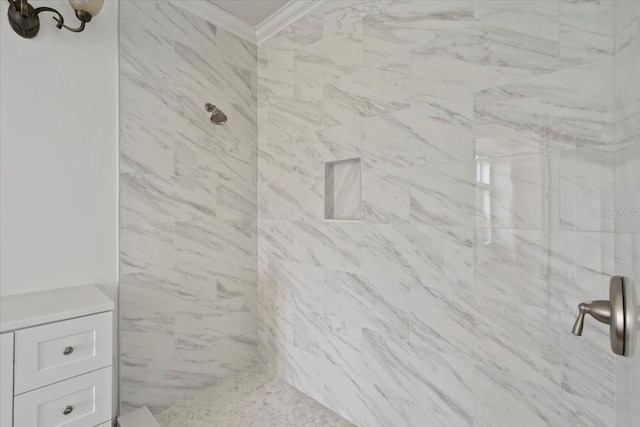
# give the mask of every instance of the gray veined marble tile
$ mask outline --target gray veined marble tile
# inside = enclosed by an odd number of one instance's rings
[[[462,292],[449,289],[443,290],[424,285],[411,286],[411,343],[416,346],[423,347],[425,351],[439,352],[445,355],[451,354],[473,361],[477,356],[477,349],[480,338],[478,332],[480,307],[478,298],[469,292]]]
[[[295,52],[291,51],[276,51],[259,46],[258,49],[258,63],[257,67],[258,81],[257,92],[258,90],[258,107],[262,107],[267,106],[284,98],[293,96],[294,66],[293,57]]]
[[[193,345],[193,350],[207,350],[206,342],[228,338],[248,344],[255,343],[255,325],[256,303],[255,298],[227,298],[211,303],[207,312],[195,313],[182,312],[176,314],[175,329],[178,342],[178,350],[187,350],[188,345]],[[232,351],[230,356],[234,357]]]
[[[597,322],[586,323],[583,336],[577,338],[570,333],[570,325],[575,320],[576,312],[562,313],[561,324],[565,326],[561,332],[560,343],[562,365],[561,370],[561,379],[562,389],[566,392],[601,404],[611,408],[615,407],[616,395],[615,364],[615,357],[610,348],[608,327]],[[593,384],[599,384],[595,390]]]
[[[614,204],[615,195],[614,186],[614,175],[615,155],[610,146],[602,146],[564,152],[561,156],[561,177],[564,182],[564,191],[561,195],[563,202],[560,209],[575,209],[567,211],[572,215],[566,215],[562,212],[564,225],[568,228],[583,231],[598,231],[609,232],[614,230],[615,219],[607,215],[601,216],[597,213],[609,211]]]
[[[560,211],[573,200],[561,199],[561,178],[563,174],[560,155],[543,153],[520,156],[511,156],[478,160],[477,165],[479,178],[476,188],[476,225],[480,227],[503,228],[524,228],[529,229],[558,228],[560,221]]]
[[[640,364],[637,357],[632,358],[616,358],[616,394],[617,398],[616,405],[616,425],[619,426],[631,427],[637,420],[638,409],[637,405],[638,387],[640,383]]]
[[[443,247],[443,270],[442,275],[449,289],[454,291],[465,290],[472,290],[474,282],[474,269],[475,267],[474,260],[475,237],[473,228],[446,227],[441,228]]]
[[[207,221],[177,222],[175,226],[175,247],[180,260],[200,260],[200,262],[218,260],[240,256],[252,256],[256,254],[254,227],[254,222],[247,220],[213,220]]]
[[[385,66],[407,60],[409,50],[422,44],[433,35],[433,30],[446,28],[455,29],[471,25],[473,21],[473,14],[474,4],[470,1],[433,1],[420,3],[413,1],[375,1],[370,3],[370,9],[363,19],[363,60],[365,66]]]
[[[484,90],[473,94],[474,109],[473,133],[475,140],[475,155],[479,158],[539,152],[547,149],[545,138],[549,124],[549,107],[540,93],[546,90],[545,85],[537,83],[537,79],[533,78],[503,86]]]
[[[471,160],[414,166],[410,171],[411,190],[411,218],[416,223],[438,226],[471,226],[475,225],[476,205],[475,201],[477,169],[476,162]]]
[[[563,234],[565,241],[563,250],[567,265],[566,277],[569,279],[565,286],[564,304],[562,308],[564,312],[574,313],[579,303],[595,299],[607,299],[610,276],[617,274],[617,256],[615,252],[615,244],[618,240],[617,235],[612,233],[588,232],[568,232]]]
[[[618,5],[626,2],[609,2],[605,1],[591,2],[580,2],[563,0],[559,2],[559,18],[560,26],[559,49],[560,57],[563,61],[574,64],[578,64],[602,60],[613,56],[614,42],[614,31],[615,9]]]
[[[409,307],[410,297],[408,285],[400,282],[393,282],[356,274],[332,271],[327,271],[325,278],[325,314],[328,322],[335,334],[343,336],[344,341],[356,343],[361,342],[363,328],[379,331],[399,339],[409,340]]]
[[[120,231],[120,270],[121,274],[125,274],[143,271],[149,268],[160,267],[171,267],[175,264],[173,248],[173,231],[174,227],[173,222],[163,222],[147,221],[122,225]]]
[[[488,297],[541,307],[558,307],[561,297],[557,282],[551,280],[552,266],[551,260],[555,257],[554,248],[553,234],[538,230],[488,229],[477,228],[476,232],[475,253],[475,280],[474,287],[480,294]]]
[[[176,94],[174,90],[157,80],[123,72],[120,81],[121,112],[120,129],[120,153],[121,173],[151,173],[164,176],[169,176],[173,174],[174,122],[179,119],[180,110],[176,105]]]
[[[361,224],[355,223],[280,221],[265,220],[259,222],[259,237],[269,246],[271,254],[277,259],[311,265],[320,266],[331,269],[359,273],[361,269],[361,249],[360,244],[362,237]]]
[[[406,65],[400,64],[391,68],[380,69],[372,68],[361,68],[355,72],[326,84],[324,88],[324,114],[338,123],[345,123],[361,117],[368,117],[408,108],[409,104],[409,70]]]
[[[283,100],[271,106],[269,110],[269,120],[272,126],[276,128],[290,139],[295,140],[308,134],[313,134],[324,127],[326,119],[322,113],[322,100],[308,98],[304,99],[291,99]]]
[[[257,192],[255,180],[250,177],[243,179],[232,177],[229,179],[221,179],[218,181],[217,194],[217,206],[216,210],[218,219],[232,220],[255,219],[257,210],[256,205]]]
[[[189,45],[200,46],[206,49],[214,49],[218,44],[217,40],[218,30],[215,25],[194,14],[177,3],[171,0],[164,3],[170,14],[168,18],[172,26],[171,36],[175,41]]]
[[[549,106],[550,121],[546,139],[547,145],[570,148],[590,147],[609,144],[613,143],[613,96],[612,61],[606,60],[572,68],[568,68],[539,77],[538,81],[548,88],[545,92],[545,101]]]
[[[362,120],[363,133],[362,146],[362,152],[369,167],[381,170],[406,168],[413,165],[417,153],[415,149],[415,140],[416,136],[411,128],[404,122],[403,117],[399,118],[394,114],[384,114],[379,116],[369,117]],[[404,109],[397,114],[405,113],[410,110]]]
[[[174,162],[176,175],[197,178],[215,178],[219,176],[222,180],[245,180],[253,175],[252,168],[255,168],[255,161],[252,157],[251,149],[243,145],[229,147],[215,139],[196,137],[195,139],[181,138],[176,143]]]
[[[485,427],[494,427],[511,426],[526,420],[527,426],[535,427],[553,425],[577,425],[595,427],[612,427],[615,423],[615,414],[613,409],[595,402],[579,398],[560,392],[558,387],[531,383],[515,379],[510,375],[505,375],[496,370],[479,367],[477,371],[477,381],[475,387],[476,408],[475,412],[474,425]]]
[[[167,405],[194,389],[208,385],[223,376],[256,364],[257,275],[255,269],[256,242],[257,118],[255,46],[245,44],[186,10],[168,2],[149,1],[122,5],[127,17],[121,21],[121,152],[121,212],[122,232],[121,251],[123,259],[121,284],[122,334],[121,394],[123,407],[148,406],[155,408]],[[213,127],[203,108],[205,102],[215,102],[230,118],[226,127]],[[245,55],[229,55],[235,46],[245,49]],[[196,337],[190,333],[197,330],[207,332]]]
[[[223,29],[219,29],[217,32],[217,41],[216,45],[219,53],[224,60],[241,68],[243,68],[254,73],[256,72],[256,63],[257,47],[255,44],[245,40]]]
[[[148,220],[159,222],[165,222],[174,221],[179,217],[180,213],[177,208],[175,196],[175,181],[171,178],[154,177],[149,175],[145,176],[141,176],[130,174],[124,174],[120,176],[121,182],[121,221],[124,223],[143,223]]]
[[[437,30],[431,40],[411,51],[411,65],[412,89],[418,99],[422,96],[448,97],[472,92],[508,83],[520,78],[552,72],[562,68],[557,54],[559,26],[557,19],[557,2],[515,2],[475,2],[475,20],[472,26],[454,31]],[[522,49],[526,49],[525,55]]]
[[[473,389],[475,373],[473,364],[451,356],[442,355],[425,347],[420,348],[400,342],[395,339],[366,329],[364,333],[363,354],[364,365],[363,370],[372,382],[383,390],[389,390],[392,394],[388,396],[393,399],[390,403],[404,407],[406,422],[399,425],[421,425],[425,423],[444,426],[473,426],[473,412],[474,404]]]
[[[122,59],[121,63],[122,71],[126,73],[132,73],[142,76],[150,77],[166,82],[170,81],[173,73],[172,65],[175,61],[174,48],[174,42],[170,36],[171,30],[182,31],[172,23],[175,13],[175,7],[166,2],[128,2],[121,8],[122,18],[121,25],[120,50]],[[157,28],[167,29],[167,33],[158,33]]]
[[[410,223],[410,184],[409,179],[410,167],[400,168],[379,169],[379,165],[371,164],[366,156],[363,167],[362,176],[362,216],[364,221],[371,223],[390,223],[395,224]]]
[[[426,226],[395,225],[387,224],[365,224],[363,228],[362,255],[362,266],[367,275],[381,281],[400,282],[410,285],[422,283],[426,286],[442,286],[445,282],[443,271],[443,246],[442,235],[438,229]]]
[[[363,132],[365,131],[363,121],[356,120],[339,126],[327,127],[317,133],[317,139],[311,140],[309,147],[305,147],[309,152],[308,156],[323,162],[336,161],[348,159],[362,158]]]
[[[412,108],[391,114],[392,116],[402,123],[406,130],[411,132],[413,137],[412,150],[415,154],[414,163],[427,163],[444,162],[456,160],[469,160],[474,158],[472,125],[474,119],[473,98],[467,95],[456,98],[450,98],[445,100],[435,99],[417,103],[412,103]]]
[[[227,62],[219,56],[217,50],[202,49],[197,46],[180,44],[176,42],[177,59],[175,67],[175,78],[181,85],[182,92],[189,94],[190,102],[200,101],[195,103],[200,106],[207,102],[216,102],[215,100],[205,101],[201,99],[203,95],[217,97],[222,95],[225,99],[232,100],[246,107],[253,105],[253,99],[251,93],[251,84],[252,72]],[[212,69],[219,70],[215,73],[210,73]]]
[[[479,34],[461,32],[459,36],[447,31],[438,30],[434,32],[430,41],[410,51],[410,83],[411,97],[414,102],[435,97],[442,98],[454,97],[471,93],[480,90],[508,83],[516,78],[499,67],[494,67],[484,64],[482,60],[474,60],[474,45],[482,39]]]
[[[350,0],[338,0],[321,5],[317,11],[318,13],[322,13],[323,19],[323,37],[337,35],[358,39],[362,39],[362,18],[368,13],[368,9],[363,2],[354,2]]]
[[[559,386],[561,381],[561,349],[558,344],[562,336],[560,329],[562,325],[558,311],[548,309],[483,298],[476,299],[481,309],[475,312],[476,332],[478,339],[477,347],[472,353],[475,362],[499,371],[508,376],[550,386]]]
[[[284,28],[278,33],[278,37],[272,37],[263,44],[259,47],[267,49],[272,52],[287,53],[294,52],[302,49],[314,43],[323,37],[323,28],[322,9],[311,10],[308,14],[307,14],[290,25]]]
[[[255,256],[249,257],[239,257],[229,261],[217,262],[214,268],[217,291],[218,298],[232,298],[242,296],[250,297],[257,295],[257,260]]]
[[[361,56],[361,42],[356,40],[351,42],[351,46],[347,47],[342,46],[343,39],[339,38],[332,40],[323,38],[312,45],[295,53],[294,60],[294,91],[298,94],[304,94],[311,90],[322,86],[327,83],[356,71],[361,60],[357,59]]]

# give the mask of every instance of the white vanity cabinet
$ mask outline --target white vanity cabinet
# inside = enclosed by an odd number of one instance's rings
[[[0,334],[0,427],[12,427],[13,411],[13,352],[14,334],[11,332]]]
[[[0,391],[2,413],[0,421],[0,427],[87,427],[111,425],[112,381],[113,302],[94,286],[81,286],[0,298],[0,330],[2,334]]]

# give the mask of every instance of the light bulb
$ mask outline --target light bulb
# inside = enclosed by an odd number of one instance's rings
[[[69,0],[69,2],[72,7],[76,12],[80,11],[85,12],[94,17],[100,12],[104,4],[104,0]]]

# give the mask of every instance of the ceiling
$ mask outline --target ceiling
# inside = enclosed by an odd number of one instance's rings
[[[206,0],[210,2],[242,20],[254,27],[290,1],[288,0]]]

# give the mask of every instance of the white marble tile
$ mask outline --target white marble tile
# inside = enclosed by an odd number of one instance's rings
[[[572,147],[577,148],[609,144],[613,143],[613,72],[611,59],[603,61],[557,71],[538,78],[538,83],[546,86],[545,101],[549,106],[549,129],[546,136],[548,145]]]
[[[535,230],[492,229],[487,234],[483,228],[476,228],[475,255],[475,280],[474,287],[479,294],[488,297],[541,307],[551,306],[558,303],[557,297],[558,291],[546,275],[546,262],[551,242],[543,231]]]
[[[231,33],[224,29],[219,29],[217,32],[216,45],[222,58],[229,63],[255,73],[257,64],[256,62],[257,48],[255,44],[245,40]]]
[[[532,78],[527,80],[481,91],[474,93],[474,111],[473,134],[475,141],[475,155],[479,157],[494,157],[524,153],[544,151],[547,147],[545,138],[549,124],[549,106],[545,103],[542,95],[546,89],[544,85],[538,83],[538,79]]]
[[[528,426],[569,425],[597,426],[602,427],[615,425],[615,414],[612,408],[562,393],[557,386],[547,386],[514,379],[509,375],[504,375],[494,369],[477,369],[477,381],[474,389],[476,398],[475,425],[486,427],[512,426],[526,420]]]
[[[405,408],[402,425],[415,425],[427,421],[436,425],[473,426],[473,387],[475,374],[473,364],[459,359],[450,355],[446,357],[428,349],[405,344],[389,337],[366,329],[364,333],[363,354],[364,365],[363,370],[372,383],[384,390],[388,390],[396,396],[390,395],[391,403]]]
[[[257,169],[256,47],[225,32],[185,9],[169,2],[148,1],[123,4],[120,32],[121,56],[121,205],[121,323],[121,402],[123,407],[149,406],[155,408],[171,404],[188,392],[207,385],[223,376],[257,363],[256,191]],[[226,126],[214,127],[203,108],[206,102],[216,103],[230,119]]]
[[[510,301],[504,302],[481,298],[476,301],[482,309],[477,311],[476,319],[479,341],[475,353],[476,357],[475,361],[499,371],[514,379],[522,379],[535,383],[549,385],[559,385],[561,377],[561,351],[558,345],[561,335],[559,330],[561,326],[559,313],[553,310],[523,305],[515,305]],[[540,322],[541,317],[546,320]]]
[[[408,340],[409,334],[409,304],[410,300],[409,287],[404,283],[381,280],[351,273],[328,271],[325,277],[325,314],[334,334],[343,336],[344,340],[356,344],[362,340],[362,332],[364,328],[381,332],[401,339]]]
[[[564,0],[559,2],[559,20],[560,24],[559,51],[562,60],[575,64],[596,61],[613,56],[614,44],[614,25],[616,2],[603,1],[593,2],[569,1]]]
[[[561,198],[560,186],[561,186],[560,176],[569,178],[569,174],[574,170],[566,170],[558,155],[542,153],[522,156],[510,156],[478,160],[476,165],[478,174],[476,189],[476,223],[477,227],[534,229],[551,228],[558,228],[560,221],[560,210],[566,206],[573,207],[571,198]],[[563,197],[571,194],[562,193]]]
[[[412,1],[378,1],[369,3],[371,11],[363,19],[363,57],[364,65],[371,66],[384,66],[408,59],[409,50],[423,43],[433,35],[433,30],[445,28],[454,29],[472,25],[474,16],[474,4],[470,1],[432,1],[428,3],[420,3]]]
[[[577,310],[569,313],[563,313],[561,325],[565,325],[561,331],[560,346],[562,363],[561,374],[561,381],[562,389],[569,394],[597,402],[610,408],[615,407],[616,396],[615,355],[611,352],[608,327],[597,322],[585,323],[584,331],[582,337],[576,337],[571,334],[570,329],[571,322],[575,320]],[[598,383],[598,391],[594,390],[592,385]],[[606,282],[604,282],[602,288],[606,290]]]
[[[230,261],[217,262],[214,268],[218,298],[233,298],[241,296],[253,297],[257,297],[257,260],[255,256],[238,257]]]
[[[151,77],[161,81],[169,82],[173,72],[173,65],[175,61],[174,42],[169,34],[183,32],[172,22],[176,11],[174,6],[167,2],[152,1],[154,2],[128,2],[123,5],[122,11],[122,19],[120,27],[120,44],[122,61],[121,65],[123,73],[136,74],[141,77]],[[157,31],[158,27],[165,29],[166,33]],[[160,57],[165,61],[157,61]]]
[[[456,354],[463,358],[473,360],[477,355],[477,347],[480,341],[480,337],[478,333],[479,320],[479,299],[468,293],[458,292],[449,289],[445,290],[421,285],[411,287],[411,343],[417,346],[422,346],[427,350],[447,354]]]
[[[389,69],[361,68],[355,72],[326,84],[324,88],[324,114],[338,123],[344,123],[362,117],[369,117],[403,109],[409,107],[409,71],[407,66],[401,64]]]
[[[408,223],[410,219],[410,185],[409,178],[410,168],[392,168],[380,169],[379,165],[371,164],[367,156],[365,160],[362,175],[362,218],[369,223],[386,223],[397,224]]]
[[[476,207],[475,195],[476,191],[476,161],[457,161],[412,167],[410,174],[411,188],[411,217],[414,222],[438,226],[471,226],[475,225]]]
[[[175,265],[173,243],[174,226],[173,222],[162,222],[148,221],[144,222],[121,225],[120,236],[120,270],[121,274],[125,274],[143,271],[149,268],[158,267],[170,267]]]
[[[180,109],[177,105],[177,96],[175,91],[158,80],[123,71],[120,83],[120,114],[127,118],[121,121],[120,128],[120,135],[121,145],[120,149],[121,173],[152,173],[163,176],[170,176],[174,173],[173,164],[173,156],[174,141],[172,136],[176,122],[179,118]]]
[[[323,222],[279,221],[264,220],[259,222],[258,226],[260,239],[268,246],[271,255],[282,260],[324,267],[331,269],[359,273],[361,269],[360,243],[362,239],[361,225],[356,223]]]
[[[614,105],[613,40],[608,48],[609,4],[577,1],[364,1],[326,2],[258,48],[258,84],[262,89],[258,125],[259,307],[259,352],[261,361],[282,378],[362,426],[461,425],[611,425],[613,402],[588,390],[585,384],[602,375],[606,390],[612,391],[611,363],[600,352],[571,359],[563,354],[602,340],[597,333],[582,342],[567,336],[577,300],[594,298],[615,259],[611,223],[589,217],[588,210],[615,206],[614,151],[600,148],[633,133],[634,108]],[[361,224],[321,222],[324,162],[362,158],[363,219]],[[633,72],[618,73],[618,93],[634,92]],[[630,33],[620,36],[620,48],[629,51]],[[630,164],[621,175],[625,181],[634,181]],[[614,127],[614,117],[628,117],[625,127]]]
[[[443,271],[443,258],[444,254],[442,236],[439,230],[425,226],[418,226],[379,224],[367,224],[363,229],[362,252],[362,267],[367,274],[379,280],[404,283],[410,285],[417,283],[423,283],[427,286],[439,286],[445,283]]]

